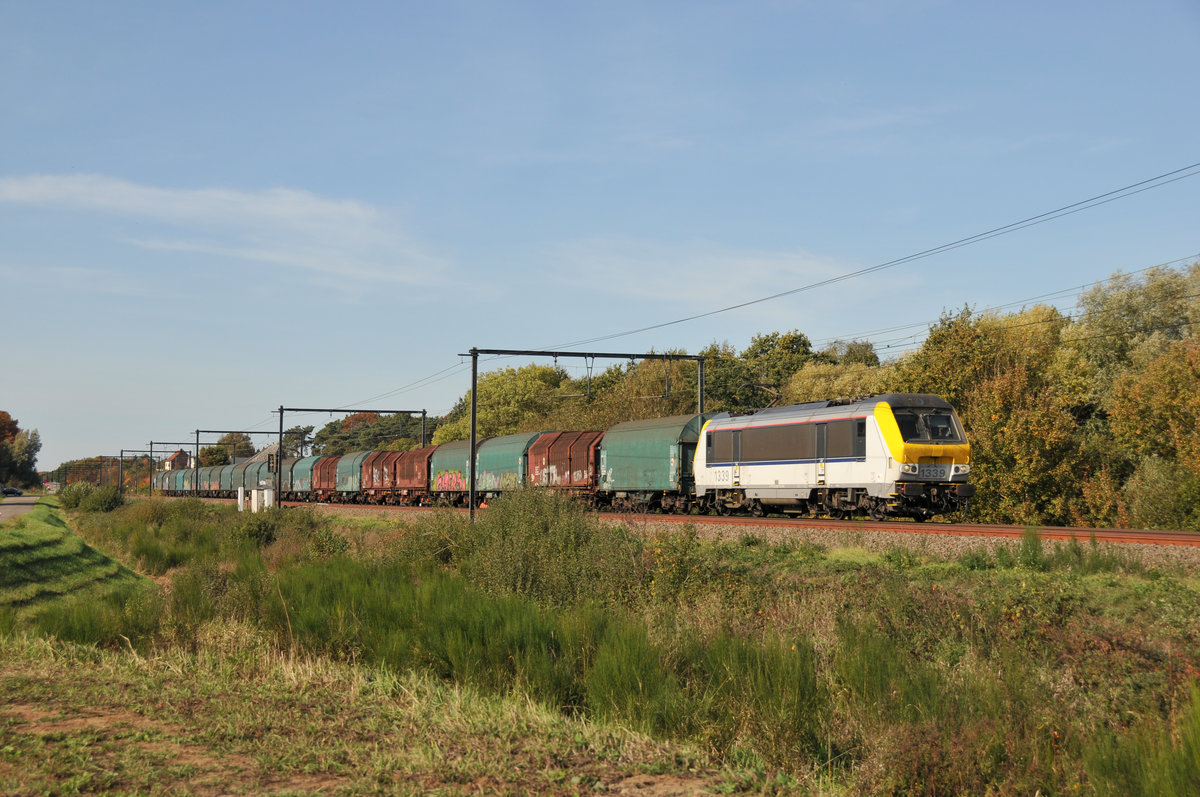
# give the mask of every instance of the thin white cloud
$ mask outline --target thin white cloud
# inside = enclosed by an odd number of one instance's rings
[[[321,277],[341,277],[388,282],[423,283],[448,265],[409,237],[396,219],[370,204],[348,200],[331,200],[300,189],[273,189],[251,192],[220,188],[174,189],[142,185],[101,175],[32,175],[0,178],[0,201],[46,208],[107,214],[141,221],[153,226],[151,235],[123,239],[131,245],[161,251],[202,253],[303,271]]]

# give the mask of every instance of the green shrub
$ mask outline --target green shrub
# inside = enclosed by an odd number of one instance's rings
[[[587,703],[594,716],[624,723],[648,733],[662,735],[676,732],[688,709],[684,694],[674,673],[665,664],[661,652],[652,645],[644,627],[630,623],[610,623],[585,676]]]
[[[308,545],[310,552],[317,557],[325,557],[334,556],[346,553],[350,547],[350,543],[345,537],[326,526],[323,526],[314,531],[309,538]]]
[[[965,569],[974,571],[991,569],[995,567],[996,565],[986,548],[972,548],[958,557],[958,561]]]
[[[96,487],[88,482],[76,482],[66,486],[60,490],[58,495],[61,505],[66,509],[74,510],[78,508],[82,500],[88,496]]]
[[[1034,570],[1045,570],[1047,566],[1042,541],[1036,529],[1027,528],[1017,549],[1016,560],[1019,565]]]
[[[466,536],[458,538],[457,567],[466,578],[492,595],[521,594],[547,606],[567,606],[593,602],[604,605],[628,604],[636,597],[641,580],[640,555],[642,542],[623,530],[605,525],[570,499],[547,490],[529,489],[509,493],[489,507]]]
[[[97,513],[108,513],[124,505],[124,500],[118,488],[113,486],[94,487],[79,503],[78,507],[82,512]]]
[[[237,535],[251,542],[259,548],[264,548],[276,540],[281,523],[281,515],[285,510],[278,508],[273,508],[266,511],[255,513],[244,513],[237,529]]]
[[[1148,457],[1139,464],[1137,470],[1124,486],[1123,493],[1132,526],[1138,528],[1175,529],[1200,529],[1200,479],[1174,461],[1158,457]]]
[[[714,749],[729,750],[734,749],[755,750],[769,765],[786,767],[816,755],[823,736],[822,719],[825,699],[818,681],[813,646],[806,640],[769,637],[761,642],[721,633],[712,639],[696,641],[685,653],[679,668],[687,674],[688,694],[694,706],[696,729]]]

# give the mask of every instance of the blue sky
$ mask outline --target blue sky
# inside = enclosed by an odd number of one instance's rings
[[[0,307],[4,330],[0,406],[43,437],[39,466],[194,436],[193,429],[274,429],[279,405],[448,410],[470,385],[457,354],[471,348],[544,348],[688,317],[864,269],[1105,193],[1200,161],[1200,4],[1192,0],[1125,2],[488,2],[73,2],[0,0]],[[755,333],[800,329],[817,343],[862,337],[902,353],[945,310],[982,309],[1062,290],[1055,302],[1070,307],[1073,287],[1200,253],[1200,181],[1197,176],[1037,226],[830,286],[586,347],[602,351],[697,350],[717,340],[742,349]],[[287,418],[320,426],[328,417]]]

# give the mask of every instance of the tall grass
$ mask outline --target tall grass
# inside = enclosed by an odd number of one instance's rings
[[[1017,546],[1003,545],[991,552],[983,548],[974,548],[959,556],[958,562],[969,570],[1006,569],[1021,568],[1046,572],[1052,571],[1078,573],[1084,575],[1103,573],[1145,574],[1150,571],[1137,552],[1121,546],[1112,545],[1100,546],[1093,533],[1086,547],[1074,536],[1067,543],[1056,543],[1048,548],[1036,530],[1028,528]]]
[[[469,581],[491,595],[518,594],[548,606],[570,606],[588,603],[612,606],[636,603],[642,579],[642,541],[620,528],[607,527],[578,504],[546,490],[527,489],[511,493],[493,504],[472,527],[441,518],[416,529],[414,543],[425,547],[425,557],[454,567]]]
[[[283,644],[294,644],[400,670],[417,669],[493,692],[523,691],[539,701],[570,712],[616,721],[662,737],[684,738],[700,734],[721,745],[736,742],[778,766],[813,754],[823,718],[811,644],[776,640],[763,644],[732,637],[720,637],[678,649],[655,643],[642,621],[585,605],[566,609],[546,608],[518,595],[491,596],[456,575],[440,570],[419,571],[336,558],[280,571],[278,596],[264,595],[263,617]]]
[[[1102,732],[1086,752],[1087,771],[1097,794],[1125,797],[1156,797],[1160,795],[1200,795],[1200,688],[1194,682],[1190,691],[1190,704],[1176,716],[1173,731],[1148,723],[1142,723],[1120,734],[1109,731]]]
[[[129,646],[143,651],[148,649],[159,626],[163,611],[160,595],[149,586],[126,584],[97,596],[66,597],[37,612],[33,620],[33,628],[39,633],[78,643],[110,647]]]

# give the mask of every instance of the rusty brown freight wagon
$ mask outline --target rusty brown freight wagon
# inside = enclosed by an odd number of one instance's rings
[[[547,487],[578,492],[593,492],[598,485],[598,470],[599,444],[605,432],[598,430],[575,431],[547,432],[531,445],[528,454],[529,483],[534,486]]]

